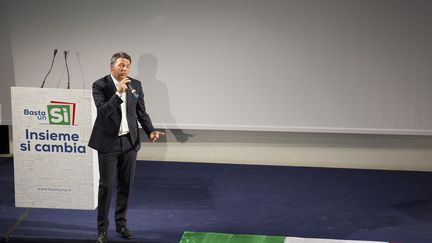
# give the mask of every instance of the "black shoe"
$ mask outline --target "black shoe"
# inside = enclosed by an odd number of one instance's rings
[[[121,236],[122,238],[127,239],[132,239],[133,237],[133,236],[132,232],[128,230],[126,226],[116,226],[116,232],[118,232]]]
[[[99,231],[98,237],[96,243],[108,243],[108,241],[107,232],[105,231],[101,231],[100,233]]]

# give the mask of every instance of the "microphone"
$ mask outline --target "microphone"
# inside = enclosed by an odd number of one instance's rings
[[[52,60],[52,62],[50,68],[45,77],[43,80],[41,87],[42,89],[44,86],[45,82],[53,67],[54,62],[55,58],[56,55],[58,50],[56,49],[54,49],[54,54]]]
[[[126,83],[126,84],[128,88],[137,100],[139,97],[139,96],[138,92],[133,88],[134,87],[129,84],[131,83]]]
[[[68,77],[67,88],[68,89],[70,89],[70,77],[68,65],[67,60],[67,53],[69,52],[65,51],[62,53],[64,53],[65,63]]]

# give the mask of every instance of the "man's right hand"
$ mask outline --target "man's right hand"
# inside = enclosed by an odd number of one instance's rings
[[[118,88],[117,86],[117,91],[122,94],[123,93],[127,90],[127,83],[131,82],[131,80],[127,77],[123,79],[119,82]]]

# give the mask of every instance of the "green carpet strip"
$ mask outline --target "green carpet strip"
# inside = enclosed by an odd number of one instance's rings
[[[184,232],[182,237],[180,243],[386,243],[388,242],[368,241],[342,240],[324,239],[306,238],[275,236],[252,235],[242,234],[229,234],[223,233],[201,232]]]
[[[184,232],[180,243],[284,243],[286,237],[278,236],[267,236],[257,235],[235,234],[213,233],[187,232]]]

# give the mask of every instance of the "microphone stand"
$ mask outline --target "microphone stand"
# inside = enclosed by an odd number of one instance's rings
[[[53,59],[52,57],[52,62],[50,68],[45,77],[43,80],[41,87],[42,88],[43,88],[46,80],[48,76],[52,70],[55,58],[57,53],[57,49],[55,49],[54,52]]]
[[[64,51],[65,63],[67,72],[68,80],[67,85],[67,89],[70,89],[70,77],[68,65],[67,60],[67,51]]]

